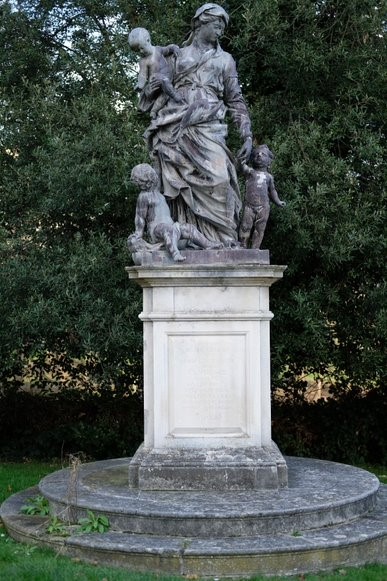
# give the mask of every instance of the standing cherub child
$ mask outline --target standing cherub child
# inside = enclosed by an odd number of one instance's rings
[[[133,252],[144,247],[143,240],[145,230],[152,244],[163,242],[171,255],[174,261],[184,261],[185,257],[180,252],[178,248],[178,241],[182,239],[190,241],[200,248],[222,248],[222,243],[212,242],[205,238],[192,224],[173,222],[169,208],[165,198],[158,189],[158,176],[155,170],[148,164],[139,164],[132,169],[131,176],[131,181],[141,189],[137,202],[135,220],[135,232],[128,239],[129,249]]]
[[[261,145],[252,149],[250,157],[251,167],[244,163],[242,165],[242,171],[246,178],[246,192],[244,209],[240,227],[239,238],[242,247],[246,248],[251,236],[251,248],[259,249],[263,238],[270,211],[270,198],[278,207],[284,207],[287,203],[280,200],[274,184],[274,178],[268,171],[274,156],[267,145]]]
[[[128,37],[129,45],[133,51],[138,52],[142,57],[139,62],[139,71],[137,84],[136,88],[142,91],[149,84],[151,95],[153,92],[151,85],[152,81],[158,81],[161,88],[161,93],[155,98],[145,99],[146,105],[141,107],[142,110],[150,111],[154,116],[164,105],[169,97],[180,104],[182,98],[174,88],[172,83],[173,77],[173,73],[170,65],[166,57],[179,54],[179,46],[172,44],[165,47],[151,45],[150,33],[144,28],[135,28],[130,32]]]

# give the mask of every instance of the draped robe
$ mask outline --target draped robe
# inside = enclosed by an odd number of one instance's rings
[[[153,120],[146,131],[150,152],[161,174],[162,190],[170,205],[173,217],[176,221],[192,223],[210,240],[219,240],[228,246],[237,241],[237,232],[241,202],[235,167],[232,155],[226,145],[227,127],[225,117],[227,110],[244,140],[251,132],[249,115],[239,86],[235,63],[232,57],[218,46],[201,54],[193,44],[182,49],[175,62],[174,87],[184,99],[184,103],[177,103],[170,99]],[[145,91],[142,96],[143,108],[148,100],[154,98],[151,93]]]

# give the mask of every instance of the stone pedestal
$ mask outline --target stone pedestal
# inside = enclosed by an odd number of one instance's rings
[[[156,256],[153,263],[127,268],[129,276],[143,287],[143,311],[140,317],[144,324],[144,389],[145,431],[144,442],[131,461],[129,472],[129,486],[146,490],[229,490],[283,487],[287,485],[287,467],[282,455],[271,439],[270,388],[270,321],[273,316],[269,309],[269,286],[282,277],[285,267],[259,263],[259,252],[234,250],[234,262],[221,262],[221,251],[212,251],[213,263],[206,257],[206,264],[183,263],[175,264]],[[266,254],[261,252],[261,259],[268,263]],[[196,251],[194,255],[200,258],[202,252]]]

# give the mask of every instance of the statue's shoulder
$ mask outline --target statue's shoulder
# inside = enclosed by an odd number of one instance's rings
[[[183,59],[192,55],[192,47],[191,45],[187,45],[187,46],[180,47],[180,52],[178,57],[179,59],[183,58]]]
[[[224,60],[232,62],[234,62],[234,60],[231,54],[225,51],[220,47],[218,47],[217,52],[219,52]]]
[[[233,56],[229,53],[225,51],[220,47],[218,47],[216,51],[215,56],[221,59],[222,64],[224,68],[229,69],[236,69],[236,65]]]

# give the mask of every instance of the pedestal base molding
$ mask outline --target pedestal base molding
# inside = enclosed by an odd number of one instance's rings
[[[287,486],[287,468],[286,463],[277,446],[273,442],[271,446],[244,448],[227,448],[210,450],[196,449],[147,449],[142,446],[138,449],[129,466],[129,486],[143,490],[216,490],[220,491],[237,490],[272,489],[281,488]]]

